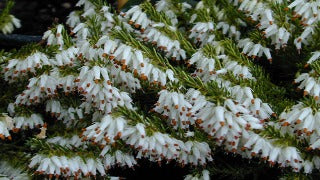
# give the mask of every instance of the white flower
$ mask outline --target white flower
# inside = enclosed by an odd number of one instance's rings
[[[247,54],[247,55],[252,57],[255,58],[256,56],[261,57],[263,53],[271,63],[272,59],[270,52],[270,49],[262,46],[261,44],[255,44],[248,38],[245,39],[243,39],[239,40],[238,45],[238,47],[243,48],[242,53]]]
[[[9,132],[9,130],[12,130],[13,128],[13,119],[5,114],[1,114],[0,121],[0,137],[3,141],[5,138],[9,138],[7,139],[11,140],[11,136]]]
[[[71,27],[73,28],[78,24],[80,23],[80,18],[78,14],[74,11],[72,12],[71,12],[68,16],[66,23],[67,24]]]
[[[314,70],[313,70],[309,73],[303,73],[293,81],[296,83],[300,83],[301,84],[297,87],[300,89],[304,89],[304,95],[306,95],[311,94],[309,95],[314,96],[315,99],[318,100],[320,95],[320,83],[317,79],[319,78],[315,78],[309,75],[314,73]]]
[[[3,17],[8,19],[8,21],[4,21],[6,22],[2,25],[2,29],[1,30],[3,34],[7,34],[11,33],[14,29],[15,28],[20,28],[21,26],[20,20],[16,18],[12,15],[7,16],[9,17]]]
[[[196,119],[192,118],[191,105],[185,98],[183,94],[178,93],[174,92],[168,92],[167,90],[163,90],[159,92],[159,99],[154,110],[155,111],[165,116],[166,117],[168,117],[171,123],[174,127],[175,128],[179,127],[184,128],[188,128],[190,124],[194,124],[195,120]]]
[[[72,137],[68,138],[63,137],[59,136],[57,136],[47,139],[47,142],[57,144],[61,146],[65,146],[69,148],[76,147],[84,146],[82,147],[86,148],[86,146],[84,142],[82,142],[78,135],[73,135]]]
[[[27,72],[36,73],[36,70],[40,68],[45,65],[51,65],[51,63],[48,58],[44,53],[36,52],[32,54],[31,54],[24,59],[11,59],[8,64],[5,68],[5,78],[8,82],[9,78],[8,78],[10,75],[10,79],[15,80],[16,78],[20,78],[26,76],[27,74]]]
[[[318,58],[319,60],[320,55],[320,51],[316,51],[311,54],[313,54],[310,58],[307,63],[310,64],[317,60]]]
[[[79,81],[78,88],[85,98],[86,98],[87,102],[93,102],[94,106],[100,109],[109,113],[113,107],[121,106],[125,106],[132,109],[131,102],[131,98],[124,92],[122,92],[118,89],[112,86],[109,77],[108,73],[103,67],[95,66],[90,69],[85,66],[83,66],[80,73],[77,81]],[[101,76],[105,79],[101,80]]]
[[[23,129],[28,128],[32,129],[36,127],[41,125],[41,127],[44,123],[41,116],[38,114],[32,114],[32,115],[28,117],[20,116],[15,116],[13,119],[14,127],[14,131],[17,131],[22,128]]]
[[[165,52],[167,58],[168,57],[169,57],[175,60],[182,60],[186,59],[186,52],[180,47],[180,43],[176,40],[173,40],[166,36],[166,35],[155,28],[150,28],[152,27],[148,28],[147,28],[141,36],[144,40],[150,42],[155,45],[161,50]]]

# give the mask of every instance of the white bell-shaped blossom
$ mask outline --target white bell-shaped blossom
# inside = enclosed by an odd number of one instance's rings
[[[195,123],[195,119],[191,117],[193,116],[194,112],[191,112],[192,105],[187,101],[185,99],[184,94],[173,92],[168,92],[167,90],[163,90],[159,92],[159,99],[156,104],[154,111],[155,111],[163,115],[168,117],[171,123],[175,128],[179,127],[184,128],[188,128],[189,124],[193,124]]]
[[[239,40],[238,44],[238,48],[239,47],[243,49],[242,52],[243,53],[254,58],[258,56],[259,57],[261,57],[263,53],[269,61],[272,62],[272,58],[271,56],[270,49],[266,47],[264,47],[260,44],[256,44],[252,42],[249,38],[245,38],[247,39],[243,39]]]
[[[124,17],[128,19],[129,19],[129,24],[131,24],[135,26],[137,28],[141,28],[142,31],[147,28],[150,24],[151,22],[147,17],[146,13],[143,12],[141,8],[137,5],[132,7],[128,10],[128,11],[124,13]]]
[[[83,66],[79,75],[76,81],[79,81],[78,88],[79,90],[86,99],[86,102],[91,103],[100,110],[109,113],[114,107],[121,106],[125,106],[132,109],[131,100],[130,96],[126,92],[122,92],[118,89],[112,86],[109,75],[109,73],[105,68],[98,66],[93,66],[91,69],[87,66]]]
[[[14,126],[14,131],[18,131],[20,129],[24,129],[28,128],[32,129],[36,127],[38,127],[44,125],[43,118],[38,114],[30,114],[32,115],[28,117],[22,116],[16,116],[13,118]]]
[[[36,52],[32,54],[31,54],[24,59],[10,59],[8,65],[4,68],[5,72],[5,80],[10,81],[8,80],[20,78],[27,75],[28,72],[35,73],[37,69],[41,68],[45,65],[50,65],[52,64],[48,58],[46,54],[40,52]]]
[[[305,22],[310,21],[308,20],[315,19],[318,23],[320,20],[318,15],[320,14],[319,6],[320,8],[319,1],[317,0],[310,1],[304,0],[293,0],[287,7],[294,10],[294,17],[301,17],[302,21]]]
[[[310,73],[303,73],[294,80],[295,83],[299,83],[301,84],[297,87],[300,89],[303,89],[304,93],[304,95],[308,95],[308,94],[312,96],[317,100],[319,99],[320,93],[320,83],[318,79],[319,79],[318,77],[314,77],[310,75],[315,73],[313,69]]]
[[[91,175],[96,176],[98,172],[101,176],[102,176],[106,175],[105,170],[105,169],[101,160],[99,159],[87,158],[86,157],[84,161],[81,157],[77,156],[72,157],[60,156],[54,156],[56,155],[49,157],[49,156],[37,154],[31,160],[30,165],[29,163],[29,168],[37,167],[36,173],[46,175],[50,177],[51,179],[54,175],[57,179],[61,176],[64,177],[68,177],[73,176],[77,178]]]
[[[142,37],[144,41],[146,41],[150,42],[158,47],[158,49],[159,49],[165,52],[166,56],[166,57],[171,58],[174,60],[182,60],[186,59],[186,54],[185,50],[180,47],[181,46],[179,42],[177,40],[173,40],[168,37],[163,33],[155,28],[150,28],[147,28],[141,36]]]
[[[68,138],[60,136],[56,136],[51,138],[47,138],[49,139],[45,140],[49,143],[57,144],[61,146],[69,148],[76,147],[76,148],[81,147],[86,148],[87,146],[83,141],[82,143],[82,139],[77,135],[74,135]]]
[[[58,84],[57,79],[52,76],[46,74],[42,74],[40,77],[36,77],[29,79],[29,83],[26,90],[25,90],[20,94],[18,95],[16,99],[15,104],[19,105],[20,104],[30,105],[33,103],[39,103],[46,97],[52,97],[56,95],[57,93],[57,88]]]
[[[305,134],[308,136],[315,132],[318,133],[319,125],[320,125],[319,120],[320,116],[320,112],[314,112],[314,110],[310,107],[306,106],[302,103],[299,103],[291,107],[291,109],[287,112],[285,111],[281,113],[279,118],[281,119],[282,130],[286,132],[290,132],[295,131],[298,135]]]
[[[298,172],[302,167],[302,163],[304,163],[303,159],[301,158],[300,153],[297,149],[297,148],[290,146],[284,147],[278,146],[273,144],[272,140],[269,140],[264,138],[257,134],[253,133],[244,133],[241,140],[241,144],[243,144],[242,148],[240,149],[243,151],[247,151],[246,155],[250,158],[256,156],[261,156],[262,159],[268,161],[271,165],[275,165],[275,163],[277,163],[282,167],[292,167],[294,171]]]
[[[10,134],[9,131],[12,130],[13,130],[14,126],[14,120],[9,116],[5,114],[1,114],[0,121],[0,136],[1,140],[5,140],[3,139],[8,138],[10,140],[12,139]]]
[[[9,16],[2,18],[7,20],[2,20],[5,22],[2,22],[0,31],[4,34],[10,34],[15,28],[19,28],[21,27],[21,23],[19,19],[18,19],[14,16],[13,15],[9,15]]]

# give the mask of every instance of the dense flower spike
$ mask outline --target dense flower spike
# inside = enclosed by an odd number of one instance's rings
[[[57,136],[47,139],[47,142],[50,143],[57,144],[61,146],[63,146],[69,148],[75,147],[77,148],[81,146],[81,147],[85,148],[87,147],[85,143],[80,139],[78,135],[73,135],[72,137],[68,138],[63,137],[59,136]]]
[[[280,118],[282,121],[283,130],[291,132],[293,131],[300,135],[302,134],[306,134],[308,136],[315,132],[318,134],[318,129],[319,124],[318,120],[320,116],[320,112],[314,112],[311,107],[306,106],[302,103],[299,103],[292,107],[291,111],[287,112],[283,112],[280,116]]]
[[[293,171],[300,171],[301,168],[304,167],[306,172],[309,173],[309,171],[303,164],[307,162],[303,161],[299,154],[299,152],[297,148],[288,146],[288,147],[283,148],[283,147],[272,144],[272,141],[265,139],[262,137],[256,134],[251,132],[248,133],[244,133],[241,140],[242,148],[240,149],[246,153],[251,153],[249,154],[244,154],[244,156],[248,156],[251,158],[258,155],[264,160],[267,160],[271,165],[275,165],[275,163],[278,163],[281,167],[285,167],[290,166],[295,170]]]
[[[189,124],[194,124],[195,122],[194,113],[196,112],[192,109],[192,105],[189,102],[185,100],[184,94],[177,93],[175,92],[171,93],[166,90],[163,90],[159,92],[159,99],[154,110],[155,111],[169,118],[171,122],[171,123],[176,129],[177,127],[184,128],[188,128]]]
[[[32,159],[29,165],[30,169],[38,165],[37,168],[36,173],[41,174],[48,175],[51,179],[54,175],[57,179],[60,176],[66,177],[73,176],[76,178],[80,178],[84,176],[96,176],[98,173],[103,176],[105,175],[105,171],[102,163],[100,159],[87,158],[84,160],[78,156],[75,157],[57,156],[48,157],[43,155],[37,154]]]
[[[126,92],[120,92],[118,88],[113,87],[110,80],[109,75],[106,69],[98,66],[93,66],[91,69],[87,66],[82,66],[81,70],[79,75],[75,81],[79,81],[78,88],[80,92],[86,99],[86,103],[92,103],[93,106],[97,108],[101,111],[106,111],[104,112],[110,113],[113,108],[119,106],[125,106],[132,109],[131,103],[131,99]]]
[[[243,49],[242,52],[243,53],[254,58],[258,56],[259,57],[263,56],[261,55],[264,54],[267,58],[268,60],[272,62],[272,58],[271,56],[270,49],[262,46],[261,44],[255,44],[248,38],[240,40],[239,41],[238,46]]]
[[[42,117],[38,114],[32,114],[30,117],[16,116],[13,118],[14,126],[14,131],[18,131],[20,129],[30,128],[31,129],[35,128],[37,126],[42,126],[44,123]]]
[[[315,21],[320,21],[319,16],[318,16],[320,12],[319,7],[319,1],[317,0],[310,1],[302,0],[295,0],[289,4],[288,8],[290,8],[294,10],[294,16],[297,17],[301,18],[303,22],[309,22],[310,20]]]
[[[127,120],[121,117],[117,118],[114,118],[108,115],[103,117],[100,123],[96,123],[86,128],[82,135],[85,139],[89,139],[96,143],[101,143],[99,144],[105,145],[116,142],[118,139],[122,139],[124,141],[133,148],[134,148],[138,151],[137,158],[146,157],[153,161],[160,161],[163,159],[170,160],[175,159],[184,164],[192,163],[193,165],[204,164],[208,161],[212,160],[210,155],[211,153],[209,146],[205,143],[201,142],[195,142],[191,141],[185,142],[171,137],[166,134],[163,134],[159,132],[154,132],[151,136],[146,133],[147,131],[145,126],[141,123],[136,124],[135,126],[131,126],[127,124]]]
[[[7,82],[9,79],[13,79],[13,80],[23,77],[21,76],[26,76],[28,72],[35,73],[37,72],[35,71],[45,65],[51,65],[51,63],[48,58],[45,54],[40,52],[36,52],[24,59],[11,59],[8,64],[5,68],[5,75]]]

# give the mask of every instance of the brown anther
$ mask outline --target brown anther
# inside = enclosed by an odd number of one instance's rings
[[[139,28],[140,26],[140,24],[135,24],[135,26],[134,24],[135,28]]]
[[[285,122],[281,125],[284,126],[289,126],[291,124],[289,122]]]
[[[173,119],[172,121],[172,125],[175,126],[176,126],[176,122],[177,124],[176,120]]]
[[[303,40],[300,38],[298,38],[297,42],[301,42]]]
[[[122,134],[123,133],[119,132],[117,133],[117,137],[121,138]]]
[[[202,123],[203,121],[201,119],[197,119],[196,121],[196,125],[197,123],[198,125]]]

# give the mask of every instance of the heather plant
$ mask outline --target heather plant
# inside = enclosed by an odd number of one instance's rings
[[[218,174],[224,174],[238,179],[241,173],[235,173],[237,168],[247,169],[248,173],[255,173],[256,168],[282,168],[277,177],[313,177],[320,167],[320,115],[319,104],[320,84],[319,80],[320,0],[204,0],[197,2],[162,0],[152,3],[148,1],[118,11],[102,0],[81,0],[76,4],[79,8],[71,12],[65,25],[56,23],[43,35],[43,41],[37,44],[29,44],[19,49],[1,53],[1,77],[4,84],[0,95],[2,116],[0,122],[1,154],[0,173],[9,178],[71,178],[75,179],[92,178],[118,178],[109,174],[109,170],[116,168],[122,169],[142,166],[141,159],[160,164],[173,163],[188,171],[185,179],[208,179]],[[293,65],[296,76],[288,80],[277,79],[269,70],[282,62]],[[232,162],[226,162],[214,156],[222,151],[226,153],[222,156],[240,157],[245,161],[254,163],[254,168],[245,163],[236,165]]]

